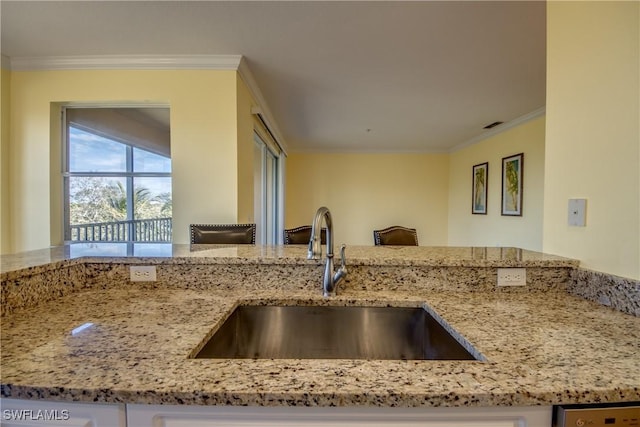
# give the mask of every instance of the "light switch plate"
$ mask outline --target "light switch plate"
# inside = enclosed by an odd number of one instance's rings
[[[569,199],[568,208],[568,222],[569,226],[586,226],[586,199]]]

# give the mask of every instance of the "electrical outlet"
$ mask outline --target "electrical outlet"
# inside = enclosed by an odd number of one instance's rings
[[[130,281],[156,281],[156,266],[130,266]]]
[[[497,286],[526,286],[526,268],[497,268]]]

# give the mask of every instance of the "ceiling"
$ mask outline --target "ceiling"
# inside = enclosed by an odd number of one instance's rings
[[[446,152],[483,137],[485,125],[497,121],[508,122],[545,107],[546,33],[546,1],[442,1],[328,1],[67,1],[1,1],[1,54],[10,58],[103,55],[243,55],[289,150],[394,151]]]

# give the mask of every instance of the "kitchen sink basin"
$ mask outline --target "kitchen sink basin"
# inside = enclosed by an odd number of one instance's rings
[[[264,306],[244,305],[236,308],[196,355],[195,358],[310,359],[422,360],[476,360],[432,315],[422,308],[392,307],[322,306]]]

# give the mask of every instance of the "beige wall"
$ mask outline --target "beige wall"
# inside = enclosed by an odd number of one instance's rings
[[[55,217],[61,195],[51,193],[50,178],[59,179],[59,175],[51,165],[59,165],[59,153],[56,144],[55,118],[51,117],[52,103],[107,103],[144,102],[169,105],[171,110],[171,146],[173,169],[174,243],[188,243],[188,224],[194,222],[236,222],[238,218],[238,173],[237,169],[238,147],[237,73],[233,71],[200,70],[106,71],[35,71],[11,73],[10,122],[11,126],[9,158],[11,166],[9,180],[11,190],[7,207],[3,198],[3,215],[8,212],[11,229],[11,236],[2,235],[3,251],[15,252],[46,247],[60,242],[52,241],[50,236],[59,235],[50,224],[50,217]],[[2,185],[4,190],[7,180],[3,176]]]
[[[0,96],[1,100],[0,105],[0,124],[1,128],[0,133],[0,253],[9,253],[11,246],[10,219],[9,205],[10,201],[9,161],[10,117],[9,101],[10,103],[10,85],[11,73],[8,69],[0,68]]]
[[[247,86],[241,78],[237,78],[237,115],[238,133],[237,137],[238,169],[238,205],[237,222],[242,223],[251,223],[255,222],[254,205],[254,121],[251,110],[256,104]]]
[[[287,159],[285,222],[285,227],[290,228],[311,223],[316,209],[324,205],[331,209],[336,236],[336,244],[373,245],[372,230],[394,225],[401,225],[417,228],[420,245],[447,245],[448,154],[365,154],[343,153],[291,153]]]
[[[452,153],[450,158],[448,234],[450,246],[514,246],[532,250],[542,250],[544,157],[545,133],[545,117],[539,117],[535,119],[486,139],[480,142]],[[523,171],[523,215],[519,217],[501,216],[501,190],[502,158],[524,152]],[[485,162],[489,163],[487,207],[487,215],[471,214],[472,186],[472,166]]]
[[[517,245],[579,259],[588,268],[640,280],[640,71],[639,38],[640,2],[548,2],[546,116],[452,154],[401,154],[291,153],[287,162],[286,228],[310,223],[316,208],[324,204],[333,211],[338,243],[372,244],[371,230],[395,224],[417,227],[421,245]],[[58,242],[60,219],[59,171],[59,129],[54,115],[59,105],[70,102],[90,103],[135,101],[168,104],[171,109],[175,243],[188,242],[187,226],[192,222],[248,222],[253,214],[253,180],[248,168],[252,165],[250,111],[251,97],[235,71],[70,71],[2,72],[2,77],[0,189],[1,206],[0,250],[5,253],[45,247]],[[525,192],[523,218],[499,216],[500,158],[524,151]],[[470,214],[471,165],[490,161],[488,216]],[[567,199],[588,198],[587,227],[567,227]],[[539,145],[540,134],[547,142]]]
[[[547,104],[543,250],[547,252],[579,259],[585,267],[625,277],[640,279],[640,81],[640,36],[639,32],[640,2],[563,2],[549,1],[547,9]],[[567,222],[567,204],[569,198],[587,198],[587,227],[568,227]]]

